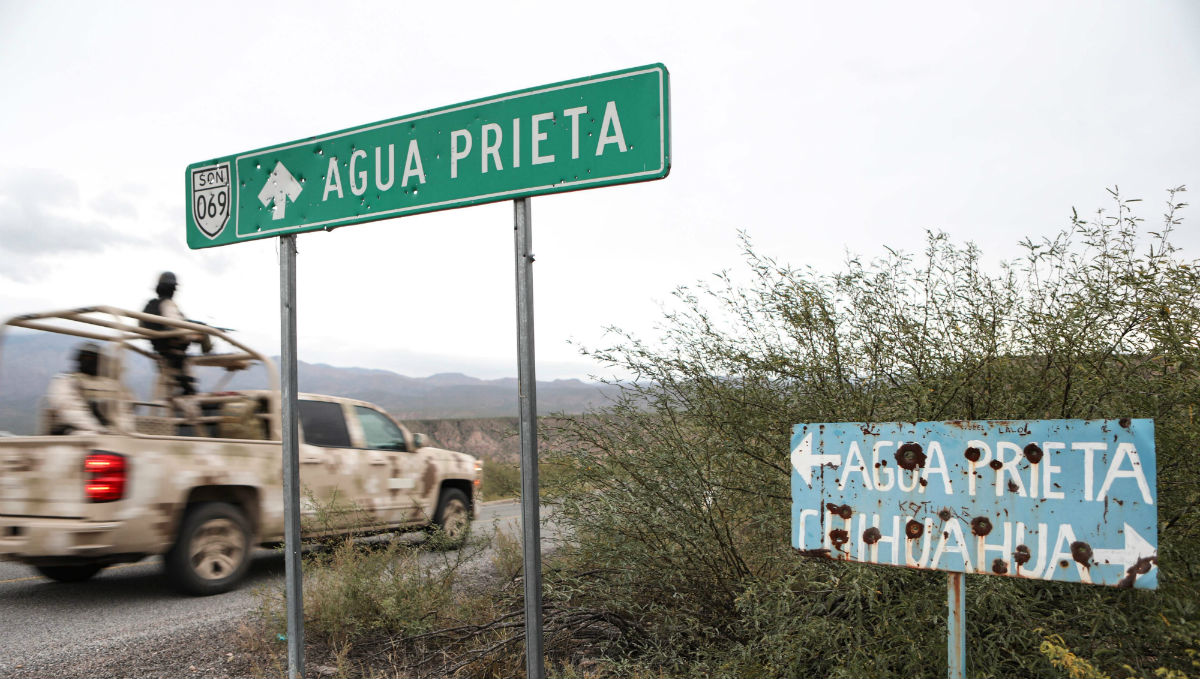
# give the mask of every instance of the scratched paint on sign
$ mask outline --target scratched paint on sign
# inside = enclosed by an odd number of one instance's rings
[[[792,436],[792,546],[808,556],[927,569],[1124,587],[1157,588],[1157,506],[1153,420],[1124,418],[1119,420],[1039,420],[796,424]]]

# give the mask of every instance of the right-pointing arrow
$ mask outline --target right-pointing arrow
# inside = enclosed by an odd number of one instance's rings
[[[1115,549],[1093,549],[1093,561],[1098,564],[1119,564],[1127,569],[1132,567],[1145,557],[1157,557],[1157,550],[1151,545],[1126,522],[1123,529],[1125,544],[1123,548]]]
[[[809,432],[805,437],[791,452],[791,463],[793,467],[811,488],[812,474],[812,468],[827,464],[836,467],[840,464],[841,456],[829,454],[812,454],[812,432]]]

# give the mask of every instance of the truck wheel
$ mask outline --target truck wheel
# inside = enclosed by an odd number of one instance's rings
[[[442,534],[432,547],[440,549],[456,549],[464,543],[470,531],[471,517],[469,503],[466,496],[461,490],[454,488],[448,488],[442,492],[434,519],[434,527],[440,530]]]
[[[80,564],[76,565],[44,566],[34,566],[35,570],[40,574],[45,577],[58,582],[67,583],[83,582],[91,578],[105,566],[98,564]]]
[[[185,514],[176,543],[164,556],[164,565],[167,575],[173,586],[185,593],[202,596],[217,594],[233,589],[244,576],[249,565],[250,542],[247,522],[241,510],[227,503],[212,502],[195,505]]]

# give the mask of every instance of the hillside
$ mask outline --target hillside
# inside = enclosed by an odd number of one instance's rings
[[[440,419],[407,419],[403,422],[411,431],[424,433],[431,437],[434,445],[438,447],[465,452],[489,460],[516,463],[520,455],[519,422],[517,417],[500,418]]]
[[[492,418],[492,424],[465,425],[461,432],[444,423],[437,425],[444,433],[440,435],[431,424],[424,429],[442,445],[454,447],[450,441],[471,440],[485,447],[500,445],[503,418],[513,418],[513,431],[518,413],[518,390],[516,378],[484,380],[457,373],[444,373],[418,379],[383,370],[298,362],[299,390],[362,399],[378,404],[404,421]],[[22,434],[34,432],[40,400],[52,376],[71,367],[70,356],[79,339],[46,333],[8,333],[0,349],[0,429]],[[538,413],[577,413],[603,405],[612,387],[572,379],[537,382]],[[150,362],[135,356],[126,360],[126,383],[140,395],[148,393],[152,375]],[[263,388],[268,383],[262,369],[239,374],[222,388]],[[216,388],[223,373],[214,370],[197,374],[203,389]]]

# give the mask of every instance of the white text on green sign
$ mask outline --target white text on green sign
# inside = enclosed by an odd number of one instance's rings
[[[515,198],[663,178],[670,171],[668,73],[663,65],[652,65],[505,94],[238,154],[195,163],[186,168],[188,246],[199,248]]]

